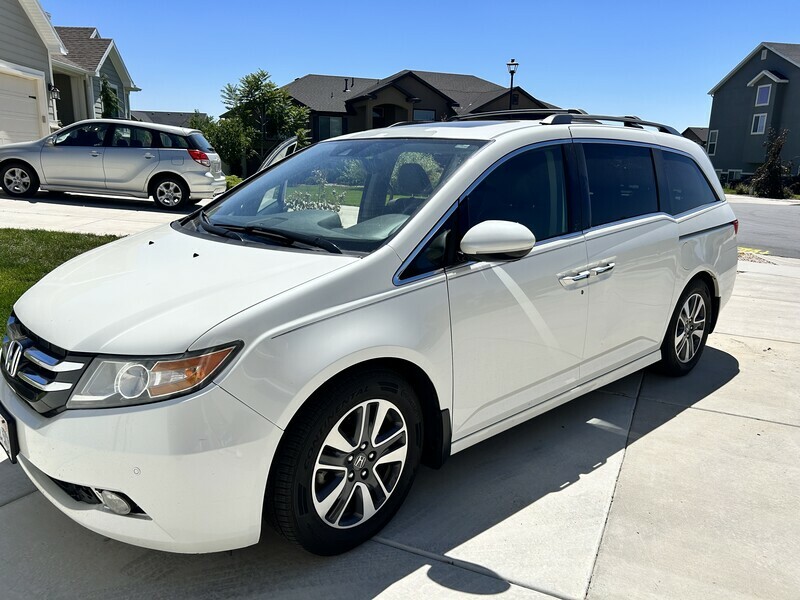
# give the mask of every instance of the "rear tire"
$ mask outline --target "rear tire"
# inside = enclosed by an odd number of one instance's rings
[[[0,184],[5,192],[12,197],[31,197],[39,190],[39,179],[34,169],[28,164],[21,162],[13,162],[4,165],[0,173]]]
[[[189,204],[189,197],[190,193],[187,185],[180,178],[168,175],[156,179],[151,185],[151,195],[157,207],[166,210],[178,210]]]
[[[661,347],[662,359],[659,364],[661,371],[670,376],[683,376],[690,372],[700,359],[706,343],[712,318],[713,306],[709,289],[703,281],[695,280],[685,289],[678,302],[669,324]]]
[[[393,371],[375,370],[345,378],[322,389],[297,416],[285,434],[273,464],[265,500],[265,516],[283,536],[314,554],[333,555],[350,550],[377,534],[396,513],[411,487],[420,459],[423,439],[422,415],[418,399],[410,385]]]

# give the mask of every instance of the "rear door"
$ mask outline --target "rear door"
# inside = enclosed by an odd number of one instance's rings
[[[105,188],[105,177],[103,165],[103,158],[105,150],[105,140],[110,127],[107,123],[91,122],[64,130],[57,134],[53,145],[43,145],[41,153],[42,172],[48,185],[82,188],[100,189]]]
[[[653,152],[649,146],[617,141],[594,139],[576,143],[576,152],[583,167],[586,210],[589,216],[588,228],[585,232],[590,276],[588,289],[589,303],[585,355],[581,370],[581,380],[589,380],[657,350],[661,343],[670,314],[678,259],[678,228],[673,218],[661,211]]]
[[[159,155],[155,147],[155,134],[149,129],[122,124],[116,124],[112,133],[109,145],[105,150],[103,161],[106,180],[106,185],[109,190],[144,192],[146,188],[148,178],[159,163]]]

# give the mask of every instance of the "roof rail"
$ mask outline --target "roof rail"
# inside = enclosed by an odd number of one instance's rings
[[[396,122],[387,126],[389,128],[409,125],[429,123],[434,123],[434,121],[428,120],[422,121],[404,121]]]
[[[489,120],[539,120],[552,115],[582,115],[587,113],[581,109],[574,108],[566,109],[554,109],[516,109],[474,113],[452,116],[448,118],[448,121]]]
[[[641,129],[646,126],[657,128],[659,132],[675,135],[681,135],[678,131],[670,126],[654,122],[643,120],[635,116],[616,116],[580,114],[568,113],[570,114],[556,113],[542,119],[542,124],[556,125],[557,124],[570,124],[577,121],[580,122],[592,121],[590,122],[604,121],[621,122],[627,127],[631,127]]]

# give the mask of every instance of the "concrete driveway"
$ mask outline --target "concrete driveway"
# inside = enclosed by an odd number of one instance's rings
[[[93,196],[55,192],[51,193],[39,192],[34,197],[21,199],[9,197],[0,190],[0,227],[27,229],[42,229],[85,233],[127,235],[140,232],[170,221],[195,210],[197,205],[191,205],[179,211],[167,211],[157,208],[153,201],[129,197]],[[198,205],[208,204],[209,200],[203,200]]]
[[[696,370],[684,379],[667,379],[651,371],[641,372],[526,423],[451,458],[441,471],[422,469],[408,500],[394,520],[376,539],[343,556],[322,559],[302,552],[266,529],[259,545],[229,553],[191,556],[149,551],[110,540],[75,525],[35,491],[18,466],[0,462],[0,588],[3,598],[312,598],[421,598],[495,596],[530,598],[797,598],[800,581],[800,368],[800,261],[784,258],[779,265],[741,263],[736,289]]]

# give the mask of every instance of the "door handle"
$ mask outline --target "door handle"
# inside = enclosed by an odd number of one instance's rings
[[[582,271],[574,275],[561,277],[559,280],[563,285],[569,285],[588,278],[590,277],[590,271]]]
[[[91,154],[91,156],[96,157],[98,157],[100,154],[96,151],[92,151]]]
[[[591,269],[592,274],[597,275],[607,272],[611,270],[615,267],[615,263],[611,262],[606,264],[606,265],[595,267]]]
[[[144,154],[144,158],[147,159],[151,159],[155,156],[148,152],[149,153]]]

